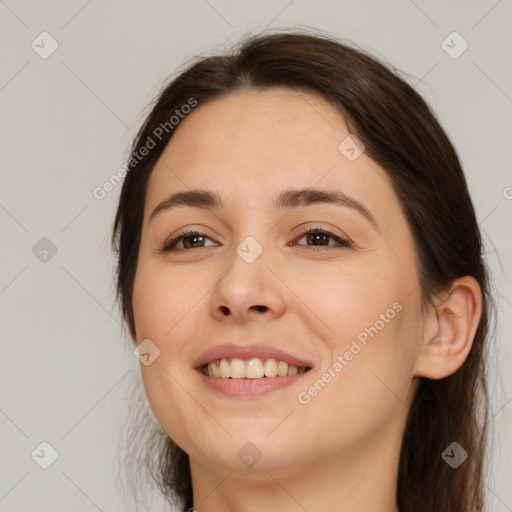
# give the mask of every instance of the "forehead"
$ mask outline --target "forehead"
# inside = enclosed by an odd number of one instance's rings
[[[148,211],[172,192],[198,188],[214,190],[238,206],[254,200],[254,206],[271,207],[271,199],[285,188],[298,187],[334,188],[360,199],[372,210],[389,210],[389,201],[396,201],[385,172],[363,152],[356,160],[349,160],[340,148],[340,143],[351,142],[349,130],[339,110],[318,94],[284,88],[275,88],[263,91],[253,90],[228,94],[197,107],[180,123],[154,169],[149,184],[146,205]]]

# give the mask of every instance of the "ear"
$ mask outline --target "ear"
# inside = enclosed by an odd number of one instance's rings
[[[472,276],[464,276],[454,281],[449,291],[445,293],[429,311],[425,320],[423,331],[423,342],[420,348],[414,367],[414,375],[426,377],[432,379],[440,379],[455,373],[462,365],[469,354],[482,313],[482,294],[478,282]]]

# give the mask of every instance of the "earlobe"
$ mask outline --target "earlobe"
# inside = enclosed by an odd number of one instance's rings
[[[425,321],[422,344],[418,353],[414,369],[414,376],[422,376],[432,379],[440,379],[455,373],[462,365],[469,354],[482,313],[482,296],[480,287],[476,279],[470,276],[465,276],[455,280],[450,289],[429,313]]]

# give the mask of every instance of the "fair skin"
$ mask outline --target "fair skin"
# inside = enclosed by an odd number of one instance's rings
[[[337,147],[350,134],[340,114],[325,100],[310,93],[276,89],[230,94],[199,106],[181,122],[154,169],[148,187],[133,301],[137,342],[149,339],[160,349],[160,355],[150,366],[141,365],[144,387],[156,419],[175,442],[189,454],[194,493],[194,508],[200,512],[280,510],[304,511],[396,512],[396,479],[400,449],[406,418],[420,375],[436,379],[455,373],[468,355],[481,313],[481,294],[477,282],[469,276],[461,278],[431,307],[423,312],[411,232],[384,171],[364,153],[351,162]],[[223,395],[204,385],[192,363],[200,353],[219,344],[248,342],[271,345],[312,363],[312,369],[288,387],[247,399]],[[286,189],[305,188],[340,191],[362,203],[375,219],[377,228],[357,210],[336,204],[316,203],[274,212],[272,199]],[[393,314],[352,359],[307,403],[301,403],[297,396],[315,384],[366,327],[374,326],[391,309]],[[172,193],[193,189],[211,190],[221,197],[225,206],[206,208],[182,206],[160,212],[150,220],[151,212]],[[167,240],[182,228],[200,231],[205,238],[182,240],[174,251],[159,252]],[[250,235],[264,250],[251,264],[238,255],[236,248]],[[352,247],[343,247],[327,234],[315,239],[297,231],[298,226],[327,229],[352,242]],[[249,442],[256,446],[262,457],[249,468],[236,455]]]

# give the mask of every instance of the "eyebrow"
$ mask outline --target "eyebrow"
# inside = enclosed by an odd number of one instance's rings
[[[355,199],[339,191],[305,188],[303,189],[288,189],[280,193],[278,197],[273,199],[273,206],[275,211],[280,211],[284,209],[292,209],[317,204],[326,203],[350,208],[356,211],[366,218],[378,231],[379,227],[370,211],[361,203]],[[197,189],[172,194],[166,199],[159,203],[152,212],[149,218],[149,222],[160,213],[171,210],[176,207],[183,206],[193,207],[206,209],[215,208],[215,209],[222,208],[224,204],[221,197],[213,191]]]

